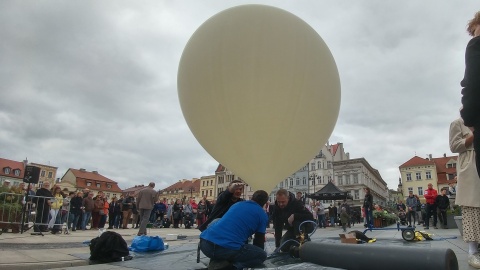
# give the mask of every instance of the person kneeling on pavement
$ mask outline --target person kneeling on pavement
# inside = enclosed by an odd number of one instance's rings
[[[293,194],[284,189],[279,189],[276,194],[275,206],[272,218],[275,229],[275,244],[276,248],[281,246],[281,251],[288,252],[292,246],[299,246],[293,241],[288,241],[291,240],[299,241],[301,233],[298,226],[303,222],[309,220],[314,222],[313,215],[305,206],[302,201],[297,200]],[[312,233],[314,227],[313,223],[307,222],[301,228],[304,234]],[[285,228],[287,230],[282,238],[282,232]]]
[[[251,200],[239,202],[232,205],[223,217],[211,223],[209,227],[200,234],[200,248],[203,253],[211,259],[208,269],[240,269],[258,266],[264,262],[267,256],[264,250],[266,227],[268,223],[268,217],[263,208],[269,198],[268,193],[262,190],[254,192]],[[247,243],[248,238],[254,234],[253,245]]]

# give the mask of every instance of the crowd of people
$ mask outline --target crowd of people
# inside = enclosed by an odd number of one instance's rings
[[[40,187],[36,189],[32,183],[29,187],[25,183],[21,183],[17,186],[10,186],[10,181],[5,181],[0,188],[0,193],[18,194],[16,202],[21,203],[27,203],[30,210],[35,213],[32,221],[34,231],[39,233],[48,232],[55,234],[61,232],[62,226],[66,225],[69,231],[108,229],[140,229],[139,235],[146,234],[146,226],[150,223],[157,227],[189,228],[200,227],[207,220],[215,205],[216,199],[211,202],[204,196],[198,203],[192,198],[186,198],[168,201],[166,198],[160,199],[154,189],[155,184],[151,183],[135,197],[133,193],[107,199],[103,191],[93,192],[87,188],[77,192],[71,192],[56,185],[50,188],[50,183],[46,182]],[[25,197],[27,190],[30,197]],[[14,232],[20,232],[15,228]]]

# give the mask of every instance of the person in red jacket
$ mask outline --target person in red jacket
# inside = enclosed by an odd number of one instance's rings
[[[437,207],[436,200],[437,194],[438,196],[437,190],[433,189],[433,187],[432,183],[428,183],[428,189],[424,191],[424,197],[426,200],[426,220],[424,221],[424,225],[425,229],[429,229],[429,220],[431,216],[432,213],[433,215],[433,224],[435,229],[439,229],[437,227]]]

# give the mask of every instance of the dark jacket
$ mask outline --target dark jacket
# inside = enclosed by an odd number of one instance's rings
[[[180,204],[178,204],[175,202],[173,206],[172,213],[172,215],[174,220],[178,220],[182,218],[183,206],[180,202]]]
[[[461,82],[462,90],[462,100],[463,108],[460,113],[464,121],[464,124],[468,127],[472,127],[480,124],[480,74],[480,35],[470,40],[467,46],[465,54],[465,71],[464,78]]]
[[[373,197],[370,193],[366,193],[368,194],[365,194],[363,206],[366,208],[364,209],[368,209],[372,210],[373,208]]]
[[[83,201],[83,198],[81,197],[76,196],[72,198],[70,202],[70,212],[75,215],[77,215],[81,214],[81,209]]]
[[[436,201],[437,207],[441,210],[446,210],[450,205],[449,199],[447,195],[439,195],[436,197]]]
[[[153,211],[158,214],[163,213],[164,215],[167,211],[167,208],[165,204],[162,202],[158,202],[154,204],[154,209]]]
[[[50,207],[49,206],[47,202],[53,198],[46,198],[49,197],[53,197],[52,192],[51,194],[50,190],[43,188],[37,189],[36,196],[38,196],[39,197],[34,197],[33,202],[37,204],[37,207],[41,207],[43,210],[44,206],[46,208]]]
[[[282,209],[278,207],[277,201],[275,201],[275,207],[272,216],[273,224],[275,228],[275,241],[277,248],[280,244],[280,241],[282,237],[282,230],[285,229],[293,232],[293,226],[288,223],[288,217],[294,213],[294,220],[302,222],[308,220],[313,220],[313,214],[307,209],[305,207],[302,201],[297,200],[293,194],[289,192],[289,201],[286,206]]]
[[[120,214],[121,210],[121,203],[118,203],[118,199],[117,201],[109,203],[109,214],[111,215],[115,215]]]
[[[207,221],[205,222],[200,226],[197,228],[201,231],[204,231],[207,227],[214,219],[223,217],[223,216],[228,210],[232,205],[238,202],[239,202],[244,200],[240,198],[236,201],[232,201],[233,193],[231,193],[227,188],[226,190],[220,193],[214,206],[212,210],[209,214]]]
[[[130,196],[126,198],[125,197],[122,203],[122,211],[127,211],[131,209],[133,209],[133,204],[135,200],[133,196]],[[131,206],[130,204],[131,202]]]
[[[335,206],[330,207],[328,208],[329,214],[330,219],[332,217],[336,218],[337,216],[337,207]]]

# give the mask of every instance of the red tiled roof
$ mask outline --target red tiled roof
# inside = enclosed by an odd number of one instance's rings
[[[415,156],[403,164],[399,166],[399,168],[415,166],[426,165],[434,165],[436,164],[432,161],[428,159],[421,158],[417,156]]]
[[[25,163],[16,161],[0,158],[0,176],[4,176],[12,178],[23,179],[24,173],[24,164]],[[4,168],[10,168],[10,170],[9,174],[5,174],[4,172]],[[18,176],[15,175],[14,170],[18,170],[16,169],[20,170],[20,175]]]
[[[91,172],[87,171],[83,171],[75,169],[70,168],[69,170],[73,173],[76,178],[81,178],[89,180],[95,180],[113,183],[117,184],[118,183],[98,173]]]
[[[457,160],[457,156],[448,156],[450,157],[433,158],[434,161],[436,166],[437,172],[438,184],[445,184],[450,183],[454,179],[448,180],[447,175],[451,174],[452,175],[456,175],[456,169],[455,167],[447,168],[447,165],[448,161],[453,160],[451,159]]]
[[[192,180],[180,181],[166,188],[161,190],[163,192],[168,192],[178,190],[182,190],[185,192],[191,189],[192,188],[194,189],[192,190],[196,192],[200,190],[200,183],[201,181],[197,179],[193,180],[192,182]]]
[[[136,185],[138,186],[131,187],[126,189],[121,192],[125,195],[126,195],[130,193],[133,193],[133,196],[136,197],[138,195],[139,191],[140,191],[148,187],[149,186],[141,185]]]
[[[77,188],[81,188],[82,189],[87,188],[91,190],[100,190],[106,192],[122,192],[117,183],[114,181],[98,173],[91,172],[80,170],[70,168],[69,170],[72,172],[76,179],[76,184]],[[86,186],[89,181],[91,184],[90,186]],[[110,188],[106,185],[109,184]],[[98,187],[97,185],[101,185]]]
[[[220,163],[215,171],[216,172],[221,172],[225,171],[225,167],[221,164]]]

